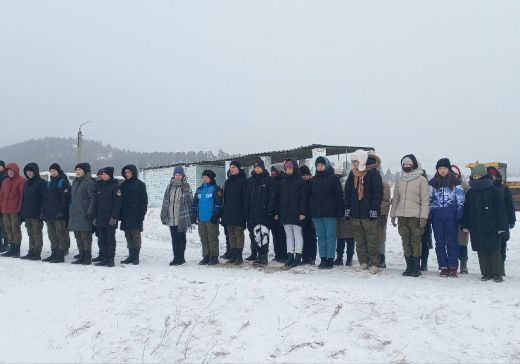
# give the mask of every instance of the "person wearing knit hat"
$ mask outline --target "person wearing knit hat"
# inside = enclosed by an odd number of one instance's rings
[[[312,217],[318,239],[319,253],[321,261],[317,269],[332,269],[336,251],[337,222],[340,217],[344,215],[344,204],[341,184],[338,176],[336,176],[329,160],[325,156],[320,156],[315,160],[316,174],[310,181],[310,199],[309,210]]]
[[[316,232],[312,220],[312,218],[309,213],[306,217],[303,227],[302,232],[304,242],[302,252],[302,264],[313,265],[315,264],[317,253],[317,241]],[[300,166],[300,173],[305,182],[305,186],[307,195],[307,211],[310,211],[309,207],[310,195],[310,182],[312,178],[312,174],[309,167],[306,165]]]
[[[172,177],[165,191],[160,216],[162,224],[169,227],[173,254],[173,258],[169,265],[172,266],[179,266],[185,264],[186,233],[192,226],[196,222],[193,207],[193,192],[187,180],[182,166],[176,166]]]
[[[42,261],[56,263],[63,263],[65,255],[68,253],[70,241],[69,232],[67,228],[67,224],[69,216],[69,210],[71,186],[68,178],[62,170],[59,164],[54,163],[49,166],[50,178],[48,182],[44,210],[44,218],[46,222],[48,236],[51,243],[51,255]]]
[[[229,248],[226,246],[227,253],[221,258],[228,259],[229,264],[239,265],[243,263],[243,252],[245,236],[244,231],[246,227],[247,193],[247,177],[239,162],[234,161],[229,164],[228,179],[224,182],[222,204],[222,216],[221,221],[224,226],[227,233],[229,244]]]
[[[114,167],[106,167],[102,169],[101,180],[96,186],[94,202],[94,212],[93,217],[98,239],[98,243],[100,247],[100,256],[94,260],[98,261],[95,266],[100,266],[113,267],[116,249],[116,245],[115,234],[118,227],[118,220],[120,220],[122,200],[122,193],[118,181],[113,177],[114,171]]]
[[[91,171],[91,166],[87,163],[80,163],[75,166],[75,173],[76,177],[72,183],[71,192],[71,200],[69,210],[69,219],[68,230],[73,232],[79,252],[75,257],[74,255],[75,260],[72,264],[90,265],[92,261],[92,238],[93,226],[92,222],[94,217],[95,182],[90,175]]]
[[[275,218],[271,226],[271,232],[273,240],[273,248],[275,255],[273,261],[283,264],[285,264],[287,260],[288,255],[286,237],[285,229],[284,228],[280,221]],[[271,176],[274,181],[274,187],[275,201],[280,194],[280,183],[284,180],[286,176],[284,170],[283,164],[279,163],[271,165]]]
[[[297,161],[292,160],[288,160],[284,163],[285,177],[279,182],[276,199],[276,205],[275,220],[279,221],[284,230],[286,239],[286,261],[285,266],[288,268],[293,268],[301,264],[301,257],[303,246],[303,239],[302,228],[308,213],[307,192],[305,182],[299,173]]]
[[[260,159],[256,161],[254,170],[248,179],[247,192],[248,197],[247,210],[247,221],[248,227],[252,230],[256,245],[247,261],[256,258],[254,265],[266,266],[268,263],[268,255],[270,239],[270,229],[274,221],[273,217],[275,208],[274,192],[274,180],[265,169],[264,162]]]
[[[379,271],[381,260],[380,252],[379,229],[378,220],[381,215],[381,206],[383,202],[384,192],[384,187],[381,174],[378,169],[377,158],[373,155],[369,157],[368,152],[358,151],[352,156],[352,168],[345,185],[344,200],[345,198],[345,216],[353,221],[354,230],[358,260],[360,265],[358,271],[368,270],[370,266],[370,273],[377,274]]]
[[[459,223],[463,216],[464,201],[465,199],[464,191],[459,180],[452,171],[450,159],[444,158],[438,161],[436,165],[437,172],[434,177],[430,180],[429,184],[431,188],[430,209],[430,218],[436,243],[435,249],[441,277],[449,277],[456,278],[458,269],[459,251],[458,239]]]
[[[401,174],[395,185],[394,190],[390,215],[393,226],[398,226],[398,230],[402,240],[403,251],[406,263],[406,269],[402,276],[417,277],[421,276],[420,263],[422,255],[422,237],[427,226],[430,209],[430,193],[428,181],[423,175],[423,170],[418,168],[419,165],[413,153],[402,158],[401,162],[402,168]]]
[[[493,167],[488,167],[487,170],[493,181],[495,186],[499,191],[503,198],[506,210],[507,220],[508,224],[508,228],[501,236],[502,243],[501,246],[501,256],[503,264],[505,265],[506,258],[507,254],[507,243],[510,239],[510,231],[515,227],[516,221],[516,214],[515,210],[511,191],[508,186],[503,183],[503,179],[501,173],[497,168]],[[502,275],[505,276],[505,266],[504,270]]]
[[[205,170],[202,174],[202,185],[196,190],[193,202],[194,210],[194,214],[198,222],[198,230],[201,241],[203,259],[198,263],[201,265],[215,265],[219,264],[219,223],[221,211],[222,199],[222,190],[215,182],[216,174],[211,170]]]
[[[492,279],[496,282],[502,282],[504,273],[503,263],[500,252],[503,240],[502,235],[506,233],[508,226],[507,215],[503,197],[499,190],[495,187],[493,181],[487,172],[486,165],[479,164],[472,169],[470,184],[470,188],[466,195],[463,218],[461,222],[461,226],[464,231],[470,233],[472,250],[478,252],[479,264],[481,269],[482,281],[487,281]]]

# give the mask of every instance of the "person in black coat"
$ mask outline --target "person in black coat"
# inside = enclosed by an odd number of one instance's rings
[[[271,227],[271,231],[273,238],[273,248],[275,255],[273,260],[279,263],[286,263],[287,257],[287,247],[285,231],[283,226],[278,220],[274,220]],[[281,166],[273,165],[271,168],[271,176],[274,182],[274,192],[275,196],[279,196],[279,190],[281,182],[285,179],[286,176]]]
[[[129,251],[129,256],[124,260],[120,262],[123,264],[131,264],[138,265],[141,246],[141,233],[143,230],[143,224],[147,210],[148,204],[148,197],[145,183],[138,179],[138,171],[135,165],[131,164],[124,167],[121,173],[125,180],[121,183],[120,188],[122,197],[120,218],[121,222],[120,228],[125,232],[125,236],[127,243],[127,247]]]
[[[307,191],[306,184],[299,171],[297,162],[293,160],[287,160],[284,164],[285,178],[280,181],[277,189],[275,198],[276,204],[276,213],[275,218],[283,227],[285,231],[287,251],[287,259],[286,266],[292,268],[301,264],[301,257],[303,246],[303,239],[302,228],[308,213]]]
[[[248,225],[252,227],[258,252],[257,258],[255,264],[264,266],[268,264],[269,239],[269,233],[273,223],[274,209],[274,181],[265,168],[264,162],[259,158],[254,165],[254,172],[248,180],[247,190],[248,194],[247,208]]]
[[[68,216],[70,201],[70,195],[71,187],[67,176],[61,168],[59,164],[53,163],[49,168],[50,178],[47,184],[46,200],[44,207],[44,218],[47,225],[48,236],[51,243],[51,255],[42,261],[54,263],[63,263],[65,255],[69,248],[70,241],[69,232],[67,227],[68,221]]]
[[[43,210],[45,201],[46,189],[47,191],[46,181],[40,177],[39,166],[35,163],[29,163],[24,168],[24,174],[27,179],[25,183],[22,202],[21,217],[21,221],[25,221],[26,226],[29,239],[29,250],[27,254],[20,259],[41,260],[41,253],[43,245]]]
[[[381,205],[384,193],[384,188],[381,175],[377,167],[377,160],[369,155],[367,151],[359,150],[351,154],[352,170],[349,175],[345,187],[345,215],[349,218],[353,218],[353,223],[357,254],[360,265],[359,270],[361,271],[370,268],[370,273],[375,274],[379,272],[380,261],[378,231],[378,219],[381,213]]]
[[[122,200],[122,193],[118,182],[114,177],[114,167],[106,167],[102,169],[101,180],[96,186],[94,205],[94,223],[98,237],[101,253],[102,261],[95,264],[98,266],[104,266],[113,267],[116,247],[115,234],[120,216]]]
[[[507,248],[507,243],[510,239],[510,229],[514,229],[516,222],[516,215],[511,191],[503,182],[503,178],[500,172],[494,167],[487,167],[488,174],[492,177],[495,185],[501,194],[504,200],[506,211],[508,223],[508,228],[504,234],[501,235],[502,239],[501,254],[502,260],[505,264]],[[505,267],[504,269],[504,276],[505,274]]]
[[[6,252],[9,248],[9,244],[7,234],[7,232],[4,225],[2,214],[0,212],[0,253]],[[0,190],[4,181],[6,177],[5,166],[5,162],[1,160],[0,161]]]
[[[321,261],[318,269],[332,269],[336,251],[337,219],[344,216],[344,205],[342,189],[340,179],[334,174],[334,170],[330,162],[326,157],[320,156],[315,160],[316,174],[310,183],[310,214],[312,217],[318,239],[319,250]]]
[[[245,238],[244,233],[247,217],[247,178],[244,170],[242,169],[239,161],[232,161],[230,164],[229,175],[224,184],[223,193],[223,200],[221,212],[222,216],[221,221],[227,230],[229,238],[230,248],[230,259],[227,263],[239,265],[243,263],[242,255],[243,251]]]
[[[485,165],[480,164],[472,169],[470,183],[470,188],[466,194],[464,209],[464,214],[461,226],[464,232],[470,232],[472,249],[478,253],[479,260],[483,282],[492,279],[496,282],[501,282],[503,273],[503,264],[500,252],[502,244],[502,236],[508,228],[506,210],[503,198],[499,190],[494,186],[493,181],[487,173]]]
[[[302,232],[304,241],[303,245],[302,254],[302,264],[314,265],[316,260],[317,252],[317,243],[316,232],[312,221],[312,217],[310,213],[308,213],[304,222]],[[310,184],[313,177],[311,172],[308,166],[304,165],[300,167],[300,173],[305,182],[305,186],[307,197],[307,211],[310,211],[309,207],[310,199]]]

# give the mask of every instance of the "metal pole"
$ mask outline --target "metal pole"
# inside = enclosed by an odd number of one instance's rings
[[[82,127],[87,124],[92,122],[90,121],[86,121],[88,122],[82,123],[79,127],[77,137],[77,163],[81,163],[83,162],[82,158],[83,158],[82,154],[83,138]]]

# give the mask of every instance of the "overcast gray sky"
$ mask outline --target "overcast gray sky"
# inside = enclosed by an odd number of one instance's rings
[[[74,136],[79,122],[94,120],[85,130],[86,137],[128,149],[148,151],[216,150],[240,154],[316,143],[376,146],[387,166],[395,165],[403,154],[414,152],[427,164],[447,155],[459,163],[474,160],[508,159],[518,161],[520,132],[520,1],[451,1],[327,1],[323,0],[195,1],[35,1],[0,0],[0,94],[1,146],[41,136]]]

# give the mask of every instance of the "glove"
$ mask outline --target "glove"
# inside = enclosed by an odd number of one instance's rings
[[[64,214],[60,212],[56,214],[56,219],[60,220],[63,219],[64,219]]]
[[[274,218],[274,220],[278,221],[279,219],[279,215],[275,215]]]
[[[348,219],[350,219],[351,218],[350,213],[351,215],[351,211],[350,209],[346,209],[345,211],[345,215],[344,216]]]
[[[110,218],[109,223],[110,226],[113,226],[117,224],[117,219],[114,218]]]
[[[373,221],[378,219],[378,211],[374,210],[370,210],[369,213],[369,218],[372,222]]]
[[[428,221],[427,219],[421,218],[420,221],[420,227],[424,229],[427,225]]]
[[[506,232],[504,231],[499,230],[498,233],[500,235]]]
[[[397,226],[396,219],[396,217],[392,217],[391,220],[391,224],[395,227]]]
[[[214,215],[213,215],[210,220],[211,223],[214,224],[218,224],[219,222],[219,217]]]
[[[515,222],[513,222],[509,224],[509,229],[512,229],[510,230],[514,229],[515,225]]]

